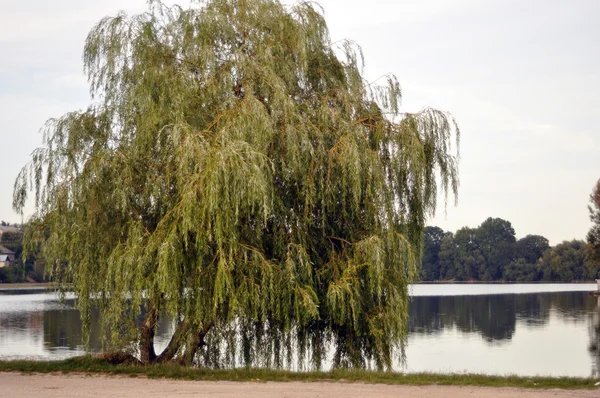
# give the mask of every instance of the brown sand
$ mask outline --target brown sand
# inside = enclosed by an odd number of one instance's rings
[[[17,373],[0,373],[0,397],[42,397],[46,398],[91,397],[97,398],[104,397],[146,398],[157,397],[242,397],[246,398],[265,397],[324,397],[328,398],[339,397],[347,398],[370,397],[476,397],[485,398],[508,397],[530,398],[539,397],[600,397],[600,389],[592,390],[533,390],[513,388],[436,386],[398,386],[375,384],[350,383],[296,382],[283,383],[277,382],[220,382],[165,380],[156,380],[141,378],[70,375],[25,375]]]

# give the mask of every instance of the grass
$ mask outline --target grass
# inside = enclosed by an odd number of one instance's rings
[[[138,377],[215,381],[263,382],[288,382],[292,381],[309,382],[352,382],[415,385],[444,385],[467,386],[510,387],[545,389],[553,388],[568,389],[586,389],[595,388],[596,379],[591,378],[494,376],[471,374],[436,374],[430,373],[410,374],[353,370],[337,370],[326,372],[296,372],[277,370],[255,369],[240,369],[220,370],[184,367],[172,364],[166,364],[150,366],[122,365],[114,365],[103,359],[90,356],[83,356],[60,361],[0,361],[0,372],[47,373],[74,373],[116,375]]]

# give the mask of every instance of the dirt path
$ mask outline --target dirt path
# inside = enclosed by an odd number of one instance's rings
[[[24,375],[17,373],[0,373],[0,397],[20,398],[25,397],[63,398],[74,397],[82,398],[87,397],[99,398],[104,397],[146,398],[159,397],[242,397],[246,398],[271,397],[321,397],[328,398],[341,397],[345,398],[382,397],[426,397],[430,398],[443,397],[472,397],[485,398],[508,397],[530,398],[555,397],[600,397],[600,390],[531,390],[511,388],[467,387],[441,386],[398,386],[350,383],[310,383],[292,382],[288,383],[228,382],[209,382],[166,380],[152,380],[140,378],[64,375]]]

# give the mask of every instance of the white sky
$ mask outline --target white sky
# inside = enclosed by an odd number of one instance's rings
[[[455,116],[462,130],[459,204],[456,208],[449,206],[446,215],[442,206],[430,224],[453,231],[463,226],[477,226],[489,216],[504,218],[512,223],[518,238],[531,234],[545,235],[553,244],[572,238],[583,239],[591,225],[587,213],[588,196],[600,175],[600,48],[600,0],[370,0],[321,0],[333,40],[349,38],[361,45],[365,54],[367,75],[372,79],[390,71],[396,74],[403,88],[404,110],[415,111],[427,106],[449,111]],[[145,0],[22,0],[18,1],[0,0],[0,202],[0,219],[16,223],[22,220],[11,208],[14,179],[35,148],[41,144],[39,129],[48,118],[86,107],[90,101],[80,58],[88,30],[103,16],[116,14],[117,10],[144,11]]]

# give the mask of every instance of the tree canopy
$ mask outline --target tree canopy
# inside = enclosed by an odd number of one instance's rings
[[[440,275],[439,254],[441,247],[442,240],[444,236],[444,232],[441,228],[429,226],[425,228],[424,237],[424,242],[423,246],[428,250],[424,250],[422,258],[421,279],[428,280],[434,280],[438,279]]]
[[[593,224],[587,235],[587,240],[592,254],[592,258],[600,265],[600,180],[598,180],[590,196],[590,201],[591,205],[589,206],[590,218]]]
[[[140,360],[146,364],[175,359],[207,366],[247,365],[286,366],[297,353],[298,361],[318,367],[331,348],[334,366],[389,368],[396,348],[402,350],[407,330],[408,285],[416,275],[426,217],[435,211],[438,194],[456,194],[458,185],[458,129],[451,115],[432,109],[410,114],[400,112],[401,88],[392,74],[381,83],[365,81],[360,49],[349,40],[332,44],[322,12],[310,1],[287,7],[274,0],[214,0],[186,9],[150,1],[147,13],[104,18],[92,29],[86,41],[83,58],[95,105],[48,121],[43,130],[43,145],[19,174],[15,184],[14,207],[21,212],[30,189],[35,192],[36,211],[25,238],[27,247],[39,243],[52,279],[73,285],[86,329],[94,306],[98,307],[108,349],[119,349],[136,340]],[[176,323],[174,336],[162,354],[153,350],[156,325],[171,319]]]
[[[476,228],[463,227],[455,233],[445,232],[437,227],[427,227],[424,240],[421,280],[498,281],[517,281],[521,282],[544,281],[560,281],[564,282],[581,281],[591,281],[600,276],[600,263],[592,262],[593,252],[582,240],[565,241],[553,247],[549,245],[548,239],[539,235],[529,235],[517,240],[510,222],[502,219],[490,217]],[[438,238],[433,240],[432,233]]]

